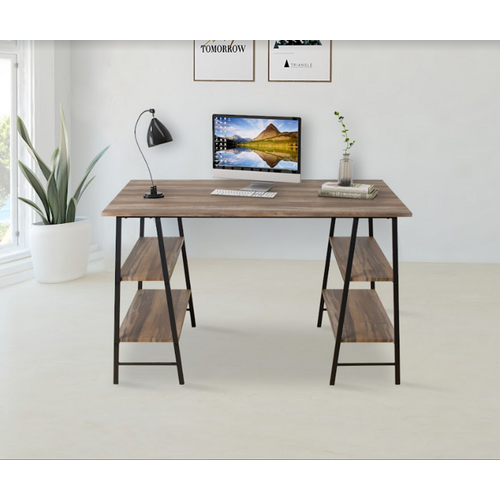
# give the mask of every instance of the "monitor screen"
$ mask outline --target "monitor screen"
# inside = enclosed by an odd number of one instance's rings
[[[213,161],[214,177],[236,177],[247,178],[284,180],[300,182],[300,157],[301,119],[297,117],[281,117],[214,114],[213,119]],[[271,174],[285,174],[287,177],[277,176]]]

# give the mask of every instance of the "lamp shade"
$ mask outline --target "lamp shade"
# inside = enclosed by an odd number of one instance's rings
[[[138,140],[137,139],[137,126],[142,115],[148,112],[150,112],[153,116],[148,129],[147,136],[147,143],[149,147],[155,146],[160,144],[167,143],[172,141],[172,136],[166,127],[158,120],[154,116],[155,110],[151,108],[143,111],[139,116],[136,122],[134,130],[134,137],[138,148],[143,158],[149,173],[151,180],[151,184],[150,193],[145,193],[144,198],[150,199],[163,198],[165,194],[158,192],[157,187],[154,183],[153,177],[147,161],[142,151]]]
[[[173,140],[171,135],[167,128],[156,118],[152,118],[151,122],[148,129],[147,138],[147,142],[149,147],[151,147],[170,142]]]

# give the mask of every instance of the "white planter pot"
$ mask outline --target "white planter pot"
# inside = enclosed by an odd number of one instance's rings
[[[91,238],[91,225],[89,219],[82,217],[77,217],[75,222],[55,225],[45,225],[41,222],[33,224],[30,231],[30,244],[35,278],[42,283],[58,283],[77,279],[85,275],[88,262]]]

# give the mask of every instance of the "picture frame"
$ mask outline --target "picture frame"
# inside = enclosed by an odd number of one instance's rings
[[[332,82],[332,40],[268,40],[268,81],[273,82]]]
[[[194,40],[193,45],[193,77],[194,81],[198,81],[211,82],[216,81],[251,82],[255,81],[255,41],[251,40]]]

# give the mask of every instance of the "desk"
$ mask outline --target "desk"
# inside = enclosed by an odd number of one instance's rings
[[[318,190],[325,180],[305,180],[300,183],[277,183],[273,189],[279,194],[274,198],[258,198],[215,196],[209,194],[215,189],[242,189],[248,182],[236,180],[185,180],[157,181],[158,190],[165,193],[165,198],[144,200],[143,194],[149,191],[149,181],[134,180],[129,182],[101,214],[116,218],[115,307],[114,342],[114,383],[118,383],[118,366],[125,364],[168,364],[177,366],[179,382],[184,383],[178,340],[186,309],[190,312],[192,326],[196,325],[182,221],[183,218],[324,218],[331,219],[318,321],[320,327],[324,310],[328,311],[336,339],[330,384],[334,385],[338,361],[341,341],[392,341],[395,345],[395,362],[391,364],[396,366],[396,384],[400,383],[399,366],[399,313],[397,223],[398,217],[411,217],[411,212],[382,180],[362,180],[357,182],[375,184],[379,189],[379,195],[373,200],[345,199],[318,197]],[[362,311],[348,308],[349,282],[362,279],[371,283],[370,296],[374,295],[375,281],[392,281],[394,288],[394,326],[388,334],[386,318],[379,315],[379,306],[369,298],[369,308],[384,325],[381,332],[374,328],[374,337],[367,338],[367,334],[342,336],[344,327],[356,328],[367,319]],[[119,358],[119,343],[126,341],[173,341],[176,359],[175,363],[120,363]],[[377,274],[377,269],[387,267],[387,262],[373,263],[370,256],[382,256],[373,239],[373,218],[387,218],[392,220],[393,251],[392,273]],[[141,222],[138,243],[122,268],[121,261],[121,226],[123,218],[139,218]],[[126,280],[138,281],[138,295],[120,329],[120,283]],[[337,258],[344,280],[343,290],[339,293],[327,289],[329,265],[332,250]],[[171,291],[170,279],[177,257],[182,252],[187,290]],[[351,237],[346,240],[333,236],[336,218],[353,218]],[[179,236],[175,238],[163,238],[161,218],[174,218],[178,220]],[[142,289],[142,281],[163,280],[165,285],[165,295],[160,297]],[[359,219],[369,219],[369,237],[361,240],[355,253]],[[144,238],[144,218],[155,218],[157,238]],[[355,301],[362,310],[365,303],[356,294]],[[165,313],[161,314],[156,310],[162,303]],[[144,310],[155,313],[147,319]],[[365,267],[374,272],[364,272]]]
[[[150,182],[133,180],[129,182],[103,212],[102,216],[125,217],[197,218],[223,218],[227,217],[256,218],[363,218],[372,217],[377,218],[408,217],[412,215],[410,211],[382,180],[369,180],[355,181],[377,185],[380,194],[373,200],[350,200],[318,197],[318,189],[327,180],[304,180],[300,183],[276,183],[273,191],[278,192],[277,196],[271,199],[222,196],[214,196],[210,194],[215,188],[228,189],[240,189],[248,184],[248,181],[232,180],[193,180],[157,181],[158,190],[165,193],[165,197],[158,199],[144,199],[143,194],[149,190]]]

